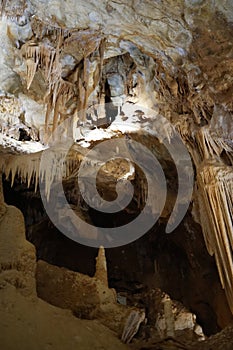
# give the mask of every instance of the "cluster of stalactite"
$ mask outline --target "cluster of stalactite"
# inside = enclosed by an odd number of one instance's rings
[[[203,163],[199,170],[197,178],[198,192],[198,202],[200,210],[200,217],[205,239],[206,245],[209,252],[212,256],[214,254],[222,285],[225,290],[232,313],[233,313],[233,228],[232,224],[233,220],[233,201],[232,197],[233,189],[233,175],[231,167],[227,167],[211,161]]]
[[[20,50],[27,67],[25,77],[27,90],[29,90],[37,72],[41,72],[45,81],[46,91],[44,98],[47,108],[45,119],[45,131],[47,135],[57,129],[55,128],[67,118],[72,116],[74,125],[77,125],[78,120],[85,121],[88,98],[98,86],[99,88],[99,99],[101,99],[101,89],[105,41],[105,39],[101,33],[88,30],[84,31],[70,30],[43,25],[36,20],[31,25],[35,36],[23,45]],[[75,59],[75,65],[72,71],[65,77],[63,73],[61,60],[64,55],[72,55]],[[92,67],[94,58],[96,66]]]
[[[197,213],[197,217],[202,227],[207,249],[210,255],[214,255],[222,286],[225,290],[230,308],[233,314],[233,202],[232,198],[233,188],[232,157],[233,151],[229,144],[221,139],[213,138],[207,125],[190,135],[189,127],[189,123],[179,125],[179,130],[188,147],[193,159],[196,168],[197,176],[196,200],[198,208]],[[225,152],[227,159],[227,164],[221,156]]]
[[[62,181],[63,178],[67,178],[72,175],[74,171],[78,168],[82,160],[83,156],[82,154],[76,151],[70,151],[68,155],[66,151],[59,150],[61,151],[59,152],[55,149],[46,154],[46,161],[42,162],[41,161],[42,152],[38,152],[33,154],[17,154],[2,156],[0,160],[0,171],[5,174],[6,178],[11,180],[11,185],[13,185],[16,176],[21,179],[22,182],[26,183],[29,188],[33,184],[37,191],[39,181],[44,182],[45,184],[45,193],[48,199],[49,198],[51,187],[55,181]]]
[[[233,148],[230,139],[230,130],[228,135],[226,129],[220,137],[221,131],[216,131],[217,126],[213,126],[212,118],[214,114],[218,113],[225,116],[226,120],[226,124],[230,129],[230,124],[227,119],[227,109],[222,110],[217,108],[212,94],[210,94],[207,85],[203,83],[202,72],[194,66],[187,74],[180,69],[170,75],[163,66],[158,66],[158,70],[154,78],[159,81],[158,92],[161,100],[167,103],[161,103],[161,111],[175,126],[182,138],[192,157],[196,172],[196,188],[194,201],[199,209],[194,211],[197,219],[201,224],[208,252],[215,257],[216,263],[223,288],[225,289],[226,294],[230,308],[233,314],[233,217],[233,203],[232,199],[233,187],[233,176],[232,172],[233,160]]]

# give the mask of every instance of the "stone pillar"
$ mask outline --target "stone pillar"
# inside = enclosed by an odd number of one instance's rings
[[[107,287],[108,287],[108,281],[107,266],[105,252],[105,250],[103,246],[100,246],[97,258],[96,259],[96,267],[95,278],[99,280]]]

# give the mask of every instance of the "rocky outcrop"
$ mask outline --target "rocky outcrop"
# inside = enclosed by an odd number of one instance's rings
[[[112,330],[127,343],[131,340],[139,328],[140,324],[145,319],[145,314],[143,310],[118,304],[115,290],[111,289],[99,278],[101,270],[98,263],[96,277],[92,278],[88,276],[62,268],[47,264],[47,262],[39,261],[37,265],[37,271],[36,275],[38,296],[51,304],[62,308],[69,309],[78,317],[91,320],[96,319]],[[131,317],[136,319],[135,325],[131,325],[128,319]],[[137,315],[144,315],[143,317],[137,317]],[[132,328],[136,330],[134,334]],[[125,333],[127,328],[128,334]]]
[[[35,278],[36,259],[34,246],[26,240],[24,221],[22,214],[17,208],[11,206],[7,206],[1,201],[1,209],[3,205],[6,211],[1,213],[0,224],[0,312],[1,316],[0,325],[0,339],[1,347],[6,350],[15,350],[19,346],[26,350],[36,349],[77,349],[77,347],[83,349],[126,349],[126,347],[117,339],[115,335],[106,328],[95,321],[86,321],[75,318],[70,311],[59,309],[48,304],[37,297]]]
[[[24,296],[15,288],[11,285],[0,289],[0,308],[1,316],[0,326],[1,330],[0,335],[0,339],[2,348],[8,350],[15,350],[19,346],[26,350],[33,349],[38,350],[44,348],[57,350],[60,349],[70,349],[74,350],[78,348],[83,349],[113,349],[111,350],[120,349],[125,350],[129,348],[118,340],[115,334],[97,322],[93,321],[81,320],[73,316],[70,311],[60,309],[42,301],[41,299],[30,299]]]
[[[5,287],[9,285],[13,286],[24,295],[29,296],[36,296],[35,275],[36,262],[34,245],[26,241],[25,234],[24,218],[21,212],[17,208],[10,206],[5,206],[5,212],[0,222],[1,243],[0,248],[0,272],[1,288]]]
[[[200,341],[205,339],[202,329],[196,322],[196,316],[189,311],[180,303],[171,299],[166,293],[162,293],[160,289],[154,290],[152,289],[149,294],[150,302],[149,301],[150,307],[149,317],[155,320],[155,328],[158,332],[161,338],[178,337],[182,337],[187,339],[190,337],[191,340],[199,339]]]

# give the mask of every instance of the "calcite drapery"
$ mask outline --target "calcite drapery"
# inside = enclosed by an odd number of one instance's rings
[[[232,215],[233,211],[233,199],[232,195],[233,191],[233,178],[232,167],[227,167],[213,161],[205,162],[198,168],[197,184],[198,188],[198,202],[200,210],[200,217],[206,244],[208,250],[210,254],[215,256],[217,266],[222,285],[226,292],[228,302],[233,314],[233,224],[232,226],[233,219]]]

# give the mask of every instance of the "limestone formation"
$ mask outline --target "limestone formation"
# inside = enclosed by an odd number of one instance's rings
[[[6,210],[0,221],[0,312],[1,316],[0,325],[1,330],[0,335],[0,340],[2,349],[14,350],[19,346],[26,350],[32,349],[38,350],[44,348],[61,349],[76,349],[77,347],[83,349],[127,349],[108,329],[94,321],[91,322],[78,319],[72,315],[69,311],[60,309],[46,303],[37,297],[36,290],[35,270],[36,266],[36,258],[34,246],[25,239],[25,229],[23,215],[17,208],[10,206],[6,206]],[[107,298],[113,299],[114,295],[109,292]],[[81,297],[85,303],[85,297],[81,294]]]
[[[74,183],[74,196],[64,208],[59,208],[59,200],[55,200],[54,211],[57,220],[66,227],[76,227],[78,221],[70,214],[74,212],[86,222],[93,223],[93,209],[99,202],[98,195],[93,195],[93,175],[98,168],[96,184],[98,194],[108,202],[116,198],[116,183],[133,185],[134,193],[130,205],[123,209],[123,214],[112,219],[112,227],[127,223],[127,218],[134,219],[146,208],[145,212],[154,215],[159,210],[152,208],[153,197],[148,199],[148,187],[139,165],[130,156],[130,146],[133,140],[142,143],[158,160],[166,176],[167,200],[158,225],[168,222],[174,207],[177,216],[185,205],[191,204],[188,211],[201,227],[208,253],[214,257],[221,285],[224,290],[228,305],[220,292],[223,306],[233,311],[233,141],[232,102],[233,82],[233,38],[232,34],[233,6],[231,0],[128,1],[58,0],[2,0],[0,6],[0,154],[0,234],[2,243],[0,247],[1,285],[12,291],[12,298],[35,296],[35,254],[33,246],[25,240],[24,218],[17,209],[4,203],[1,179],[4,178],[4,186],[23,186],[26,182],[29,193],[33,186],[36,194],[40,183],[48,203],[53,206],[50,195],[52,190],[62,183],[66,187]],[[124,341],[129,340],[143,317],[143,313],[134,312],[129,315],[117,304],[112,290],[108,289],[108,279],[104,250],[101,246],[97,260],[95,278],[89,279],[68,270],[61,270],[40,261],[37,266],[38,290],[48,299],[47,290],[43,284],[45,279],[52,277],[53,271],[63,279],[67,276],[71,288],[76,278],[81,284],[82,278],[93,288],[93,299],[86,311],[82,309],[83,297],[77,300],[75,295],[64,300],[51,292],[52,302],[64,308],[68,307],[82,316],[101,319],[122,336]],[[194,191],[190,202],[191,189],[187,180],[193,176],[180,147],[176,146],[174,160],[168,149],[176,137],[176,131],[179,135],[191,158],[194,172]],[[109,149],[109,162],[103,162],[101,151],[88,152],[109,138],[122,140],[122,148]],[[173,336],[176,322],[171,319],[171,304],[165,302],[164,306],[167,335]],[[150,170],[151,158],[145,156],[151,181],[158,194],[158,208],[163,192]],[[97,228],[94,233],[80,231],[76,235],[96,241],[99,237]],[[83,180],[78,191],[76,180],[84,160]],[[202,266],[203,261],[200,261],[199,278],[209,278]],[[103,288],[110,301],[101,302],[100,293]],[[194,270],[194,258],[187,254],[188,263]],[[85,203],[81,195],[81,189],[86,193],[89,204]],[[119,157],[123,148],[126,153],[125,160]],[[125,330],[119,329],[124,323],[129,316]],[[177,179],[178,169],[182,170],[181,179]],[[186,270],[182,267],[181,275],[185,276]],[[117,186],[123,194],[125,187]],[[187,245],[193,243],[191,234]],[[114,322],[108,315],[113,312]]]
[[[2,216],[0,222],[0,238],[1,242],[0,247],[0,279],[2,288],[6,287],[13,286],[24,296],[36,296],[35,276],[36,260],[34,246],[25,239],[25,228],[23,214],[16,208],[11,206],[7,206],[3,203],[1,203],[1,208],[4,207],[4,212],[2,212]]]
[[[121,338],[123,342],[129,343],[137,332],[141,323],[145,317],[144,311],[139,309],[121,305],[117,303],[116,292],[112,289],[108,288],[106,266],[104,272],[102,269],[106,263],[103,247],[100,247],[97,259],[97,273],[93,278],[79,273],[70,271],[64,268],[59,268],[42,261],[37,262],[37,271],[36,275],[37,283],[37,290],[38,296],[53,305],[66,309],[70,309],[77,317],[91,320],[96,319],[116,333]]]
[[[155,328],[159,335],[161,339],[179,338],[195,340],[201,341],[205,339],[203,331],[201,327],[197,322],[196,315],[187,310],[182,304],[175,300],[172,300],[169,295],[163,292],[159,289],[152,290],[150,292],[150,312],[148,315],[149,318],[152,318]]]
[[[108,287],[108,279],[107,268],[107,264],[105,254],[105,250],[103,246],[102,245],[99,249],[98,256],[96,259],[96,267],[95,278],[99,280],[107,287]]]

